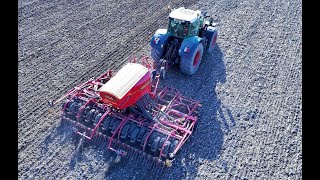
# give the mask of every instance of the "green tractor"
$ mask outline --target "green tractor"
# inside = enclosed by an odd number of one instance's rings
[[[205,52],[212,52],[217,39],[218,33],[217,29],[215,28],[216,24],[211,17],[207,15],[207,12],[196,11],[180,7],[180,8],[172,10],[169,15],[169,23],[167,29],[158,29],[153,36],[150,43],[151,47],[151,56],[155,61],[156,65],[161,77],[164,78],[166,72],[169,66],[178,66],[182,72],[188,75],[193,75],[198,69]]]

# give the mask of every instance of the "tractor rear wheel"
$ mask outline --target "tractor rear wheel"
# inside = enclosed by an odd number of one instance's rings
[[[190,52],[191,55],[185,58],[181,58],[180,67],[181,72],[182,72],[189,75],[193,75],[197,70],[198,69],[201,62],[203,56],[203,52],[204,48],[202,43],[199,43],[199,44],[196,49],[192,52]]]

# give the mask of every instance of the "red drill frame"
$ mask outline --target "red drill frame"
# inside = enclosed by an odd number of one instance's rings
[[[197,109],[202,105],[197,101],[193,100],[183,96],[175,89],[170,87],[158,88],[160,76],[159,73],[152,73],[156,75],[152,79],[151,90],[149,94],[155,104],[155,108],[150,113],[152,117],[158,117],[158,123],[154,123],[150,124],[146,119],[140,116],[137,117],[134,113],[125,114],[120,110],[104,103],[99,96],[99,92],[97,91],[102,85],[113,77],[113,72],[109,70],[96,79],[92,79],[75,87],[55,102],[51,102],[48,104],[52,106],[66,97],[67,99],[62,108],[62,121],[71,125],[74,129],[76,133],[84,137],[88,140],[91,140],[96,137],[102,137],[103,141],[107,142],[107,148],[122,156],[126,155],[128,151],[139,152],[144,152],[151,134],[155,131],[166,136],[166,139],[162,146],[158,157],[153,157],[153,159],[160,160],[168,159],[167,157],[163,152],[166,142],[170,139],[175,139],[179,141],[172,154],[175,155],[191,135],[198,120],[197,115]],[[127,122],[135,123],[141,127],[148,125],[148,131],[149,133],[140,148],[140,150],[125,143],[120,140],[120,135],[123,127]],[[79,121],[82,111],[90,104],[94,104],[105,111],[93,128],[88,127]],[[112,136],[108,136],[98,131],[107,116],[109,116],[121,120],[121,122],[112,134]],[[70,118],[71,114],[67,107],[75,98],[84,104],[78,109],[76,116],[76,120]],[[139,61],[151,71],[153,71],[155,66],[147,56],[143,56]],[[129,61],[134,63],[137,62],[137,58],[133,57]],[[145,153],[141,154],[146,154],[149,158],[150,155]],[[148,104],[142,104],[145,106]]]

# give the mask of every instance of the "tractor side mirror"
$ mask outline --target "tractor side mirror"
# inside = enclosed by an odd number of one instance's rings
[[[203,17],[206,18],[210,17],[210,16],[206,10],[203,14]]]
[[[219,25],[219,23],[215,22],[214,21],[212,17],[211,16],[210,21],[211,26],[215,27]]]
[[[212,17],[211,17],[209,21],[209,22],[211,26],[214,21]]]

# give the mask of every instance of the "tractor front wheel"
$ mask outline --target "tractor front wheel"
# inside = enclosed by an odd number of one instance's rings
[[[190,56],[183,58],[181,58],[180,67],[181,72],[182,72],[189,75],[193,75],[197,70],[198,69],[201,62],[203,56],[203,52],[204,48],[202,44],[203,43],[199,43],[199,44],[196,49],[192,52],[190,52]]]

